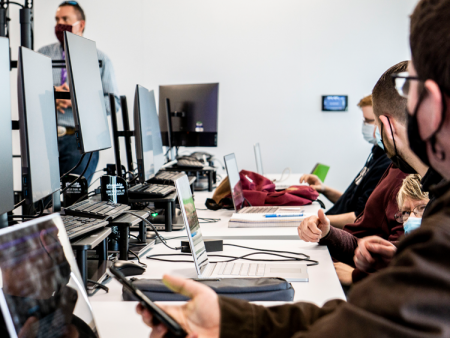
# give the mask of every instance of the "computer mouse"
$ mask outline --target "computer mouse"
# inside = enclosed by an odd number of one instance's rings
[[[129,261],[122,260],[118,260],[113,262],[113,267],[118,270],[126,276],[141,275],[147,270],[139,264]]]

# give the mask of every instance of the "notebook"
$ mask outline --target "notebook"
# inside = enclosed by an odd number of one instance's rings
[[[309,279],[306,264],[294,262],[290,263],[270,263],[260,262],[256,263],[226,262],[220,262],[214,263],[209,261],[206,250],[192,195],[187,176],[183,176],[175,181],[179,201],[189,241],[190,246],[197,273],[199,279],[223,278],[276,277],[283,278],[291,282],[307,282]]]
[[[242,214],[234,213],[230,219],[228,225],[229,228],[236,228],[269,227],[298,227],[304,218],[305,218],[311,215],[305,214],[300,217],[280,217],[266,218],[264,214]]]

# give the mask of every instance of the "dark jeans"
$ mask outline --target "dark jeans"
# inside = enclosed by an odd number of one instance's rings
[[[62,137],[58,137],[59,159],[60,175],[62,175],[74,167],[78,162],[82,156],[77,148],[76,142],[75,135],[66,135]],[[99,152],[92,152],[92,157],[89,166],[84,175],[88,182],[89,185],[91,181],[99,160]],[[80,175],[84,170],[86,166],[90,156],[89,152],[85,157],[80,165],[73,173]]]

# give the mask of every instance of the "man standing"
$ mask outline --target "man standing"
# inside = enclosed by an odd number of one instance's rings
[[[56,23],[55,30],[55,34],[59,42],[41,48],[37,51],[55,60],[65,60],[64,43],[64,31],[69,31],[82,37],[86,24],[86,18],[83,10],[77,1],[65,1],[59,5],[55,17]],[[70,100],[56,99],[58,131],[59,161],[61,175],[67,172],[77,164],[81,157],[75,139],[75,126],[71,102]],[[107,113],[110,114],[110,107],[108,93],[114,93],[116,97],[116,107],[119,107],[118,89],[113,67],[109,58],[102,52],[98,50],[98,57],[102,64],[100,70]],[[53,69],[53,80],[57,91],[69,91],[67,80],[67,69]],[[96,169],[99,159],[99,152],[94,152],[89,167],[84,174],[89,184]],[[87,164],[89,156],[86,156],[81,164],[73,173],[77,174],[81,174]]]

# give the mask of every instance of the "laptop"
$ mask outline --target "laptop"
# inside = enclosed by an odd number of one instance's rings
[[[69,332],[75,336],[92,338],[99,337],[96,325],[88,299],[63,222],[58,214],[54,214],[0,230],[0,310],[0,337],[11,337],[61,338],[67,337]]]
[[[277,212],[297,213],[301,213],[303,209],[302,207],[283,207],[273,206],[265,207],[267,206],[253,207],[244,207],[244,199],[242,185],[240,179],[236,158],[234,153],[224,156],[224,160],[227,173],[230,185],[232,198],[234,206],[236,213],[264,213],[271,214]]]
[[[259,143],[255,143],[254,146],[255,159],[256,161],[257,173],[264,176],[264,172],[263,168],[261,152],[260,145]],[[274,182],[276,191],[277,190],[284,190],[290,187],[292,185],[278,183],[275,179]]]
[[[187,177],[185,176],[175,181],[179,201],[193,258],[197,273],[199,279],[224,278],[244,278],[253,277],[257,278],[266,277],[276,277],[283,278],[291,282],[307,282],[309,279],[307,269],[307,265],[302,263],[286,263],[282,264],[274,263],[263,263],[218,262],[216,263],[210,262],[208,258],[194,202]]]

